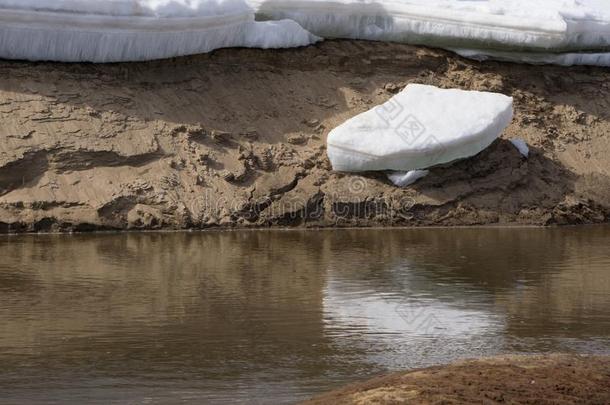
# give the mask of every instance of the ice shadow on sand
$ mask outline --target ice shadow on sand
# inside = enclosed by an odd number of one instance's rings
[[[508,222],[512,222],[518,218],[520,223],[547,224],[561,223],[563,213],[557,212],[558,207],[562,206],[567,196],[574,194],[579,176],[569,170],[560,163],[549,158],[539,148],[531,147],[529,158],[525,159],[510,142],[500,138],[484,151],[470,158],[431,168],[428,176],[398,193],[402,196],[403,206],[393,208],[401,210],[401,214],[405,219],[405,224],[436,225],[473,225]],[[380,172],[370,172],[363,175],[371,183],[381,183],[393,187],[384,174]],[[584,209],[580,221],[589,222]]]

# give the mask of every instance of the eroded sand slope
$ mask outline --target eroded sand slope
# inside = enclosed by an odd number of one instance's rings
[[[199,56],[150,63],[101,65],[36,64],[0,61],[0,232],[118,229],[167,229],[268,226],[323,226],[529,224],[540,225],[607,222],[610,216],[610,71],[599,68],[534,67],[511,64],[470,62],[445,52],[403,45],[353,41],[328,41],[312,47],[279,51],[232,49]],[[502,139],[477,157],[440,168],[408,190],[397,189],[380,173],[353,175],[332,172],[325,151],[325,138],[330,128],[386,100],[410,82],[500,92],[515,97],[516,118]],[[523,137],[532,149],[529,160],[524,160],[506,138]]]

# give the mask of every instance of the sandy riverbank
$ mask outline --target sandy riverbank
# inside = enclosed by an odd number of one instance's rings
[[[499,224],[552,225],[608,222],[610,210],[610,69],[583,67],[572,68],[472,62],[442,51],[404,45],[354,41],[328,41],[308,48],[278,51],[231,49],[198,56],[147,63],[104,65],[78,64],[40,64],[0,61],[0,232],[97,230],[102,229],[175,229],[225,227],[308,226],[445,226]],[[409,82],[499,92],[515,97],[516,117],[502,139],[477,157],[446,167],[433,169],[430,175],[408,190],[396,189],[380,172],[351,175],[332,172],[324,150],[326,133],[341,122],[388,99]],[[524,160],[506,138],[523,137],[533,149],[529,160]]]
[[[527,404],[604,404],[610,403],[610,357],[563,355],[549,356],[511,356],[459,362],[451,365],[431,368],[381,377],[326,394],[305,403],[309,405],[374,404],[484,404],[512,403]]]

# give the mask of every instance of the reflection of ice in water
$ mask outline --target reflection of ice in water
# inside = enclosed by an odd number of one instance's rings
[[[326,319],[331,319],[336,327],[355,329],[366,334],[383,335],[391,334],[396,335],[433,337],[474,335],[496,331],[499,325],[498,315],[480,310],[465,309],[435,300],[412,300],[398,294],[381,294],[373,296],[363,296],[357,293],[341,290],[339,282],[331,280],[325,292],[323,303]]]
[[[478,308],[468,308],[466,302],[452,303],[431,298],[416,299],[417,292],[373,292],[364,280],[355,285],[352,281],[333,279],[331,275],[324,293],[323,304],[326,334],[339,346],[347,349],[362,361],[386,370],[396,370],[433,365],[461,358],[484,356],[502,353],[505,343],[502,331],[505,327],[503,317],[486,304],[477,303]]]

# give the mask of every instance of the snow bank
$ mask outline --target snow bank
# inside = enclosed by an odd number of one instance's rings
[[[431,86],[412,84],[384,104],[355,117],[331,131],[328,137],[328,154],[334,170],[351,172],[358,171],[385,170],[408,171],[422,169],[476,155],[491,144],[511,122],[513,114],[511,97],[493,93],[441,89]]]
[[[320,40],[315,36],[376,40],[412,43],[460,50],[461,54],[477,59],[489,58],[537,63],[610,65],[610,0],[432,0],[61,0],[0,0],[0,57],[14,59],[106,62],[147,60],[206,52],[219,48],[241,46],[267,48],[304,46]],[[255,22],[252,7],[256,7],[260,18],[274,21]]]
[[[321,39],[306,31],[293,21],[255,22],[253,9],[243,0],[63,0],[0,0],[0,58],[36,60],[108,62],[149,60],[208,52],[218,48],[239,46],[269,48],[297,47],[310,44]]]
[[[586,50],[605,50],[610,48],[610,0],[479,0],[279,0],[249,0],[256,7],[261,18],[279,19],[288,18],[296,21],[312,33],[329,38],[345,38],[390,41],[450,48],[475,49],[494,49],[502,51],[575,52]],[[585,55],[554,58],[547,56],[538,57],[539,62],[583,64],[597,64],[601,58]],[[513,57],[521,56],[514,53]]]

